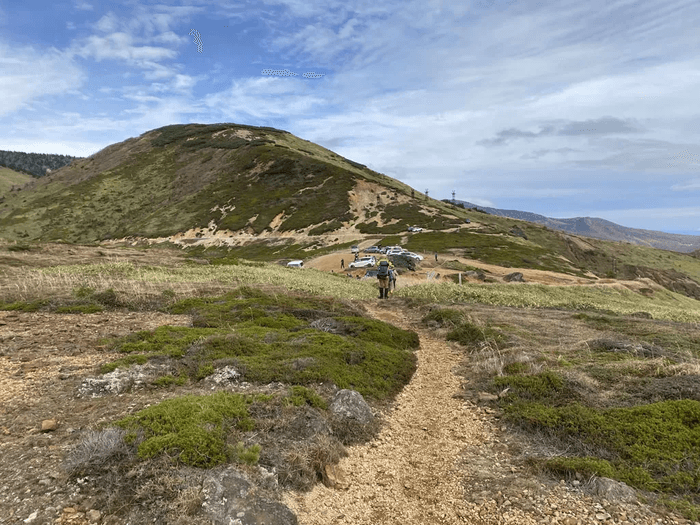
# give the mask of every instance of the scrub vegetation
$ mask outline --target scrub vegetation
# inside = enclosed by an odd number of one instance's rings
[[[697,466],[700,462],[700,356],[700,333],[696,318],[690,319],[679,310],[662,320],[622,314],[612,301],[606,311],[575,313],[568,309],[553,310],[506,307],[463,307],[460,300],[449,307],[434,304],[422,319],[424,323],[441,331],[446,339],[454,341],[470,354],[464,372],[468,379],[466,396],[485,391],[498,395],[497,407],[512,430],[536,444],[527,461],[536,470],[558,476],[585,479],[595,476],[611,477],[642,491],[648,498],[684,514],[689,519],[700,519],[700,477]]]

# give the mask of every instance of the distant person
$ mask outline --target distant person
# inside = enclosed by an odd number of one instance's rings
[[[345,268],[344,259],[341,258],[341,262],[340,265],[341,269],[344,269]]]
[[[357,252],[354,255],[355,261],[356,263],[359,259],[359,254]]]
[[[438,252],[436,252],[434,253],[435,261],[438,262]]]
[[[395,269],[391,268],[389,270],[389,291],[395,291],[396,285],[396,278],[397,272]]]
[[[389,280],[389,273],[390,269],[388,260],[382,260],[379,264],[377,276],[379,289],[379,298],[384,299],[388,298]]]

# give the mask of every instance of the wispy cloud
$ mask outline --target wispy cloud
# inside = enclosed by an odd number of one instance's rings
[[[0,115],[6,115],[23,108],[27,108],[32,100],[42,97],[61,94],[80,87],[85,80],[85,74],[80,68],[76,66],[67,54],[54,49],[38,51],[30,47],[11,47],[0,42]],[[31,67],[26,66],[31,63]]]
[[[86,2],[79,0],[74,2],[74,8],[79,10],[88,11],[93,11],[94,9],[93,5],[90,4]]]

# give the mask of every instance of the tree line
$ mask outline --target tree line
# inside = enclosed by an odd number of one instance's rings
[[[70,164],[74,160],[82,158],[64,155],[52,154],[29,153],[0,150],[0,166],[28,174],[37,178],[44,176],[48,173]]]

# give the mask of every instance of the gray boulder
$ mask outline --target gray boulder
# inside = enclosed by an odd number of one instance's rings
[[[361,394],[353,390],[343,389],[336,393],[329,408],[330,412],[338,419],[361,424],[370,424],[374,419],[371,408],[366,402]]]
[[[485,275],[483,272],[479,272],[470,270],[470,271],[465,272],[464,276],[465,275],[468,277],[475,278],[482,281],[485,279]]]
[[[503,277],[504,281],[509,282],[525,282],[523,275],[521,272],[513,272]]]
[[[609,478],[601,477],[595,479],[592,483],[593,492],[597,495],[606,499],[611,502],[620,502],[631,503],[637,501],[637,495],[635,490],[626,484]]]
[[[202,490],[204,498],[202,509],[209,519],[216,525],[298,525],[298,520],[292,511],[281,503],[262,497],[256,493],[255,489],[245,474],[230,466],[223,469],[216,469],[203,480]]]

